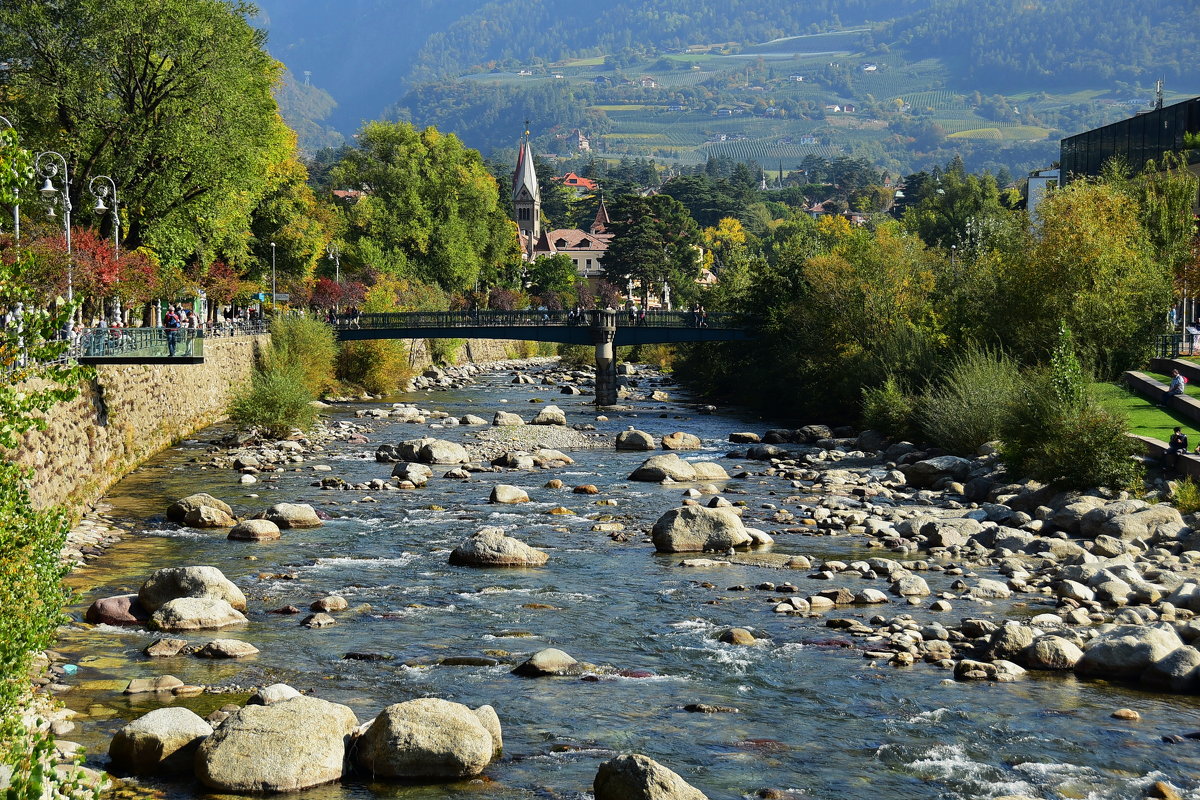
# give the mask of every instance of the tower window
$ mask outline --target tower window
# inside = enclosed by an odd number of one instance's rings
[[[518,220],[530,220],[530,209],[526,207],[521,208],[517,209]]]

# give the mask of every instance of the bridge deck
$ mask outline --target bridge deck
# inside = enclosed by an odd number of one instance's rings
[[[592,344],[598,312],[531,311],[410,312],[359,315],[357,320],[341,320],[336,327],[338,337],[343,340],[434,338],[469,338],[541,341],[571,344]],[[750,336],[735,315],[726,313],[698,314],[691,312],[654,312],[635,316],[618,311],[615,315],[616,329],[614,343],[619,346],[642,344],[745,340]]]

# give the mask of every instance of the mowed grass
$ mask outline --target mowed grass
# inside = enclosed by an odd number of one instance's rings
[[[1135,394],[1120,385],[1108,383],[1096,383],[1091,386],[1092,395],[1109,411],[1123,416],[1127,419],[1131,433],[1155,438],[1165,442],[1170,438],[1174,427],[1179,426],[1189,436],[1190,444],[1194,447],[1200,443],[1200,433],[1190,420],[1167,409],[1157,407],[1151,400]]]

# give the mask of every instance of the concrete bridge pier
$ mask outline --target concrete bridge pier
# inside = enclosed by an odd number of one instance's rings
[[[596,310],[591,312],[590,330],[595,349],[596,371],[596,406],[611,406],[617,403],[615,341],[617,326],[617,313],[613,311]]]

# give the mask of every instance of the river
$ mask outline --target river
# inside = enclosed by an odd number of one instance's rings
[[[55,647],[79,668],[62,700],[80,714],[72,739],[86,744],[101,767],[111,734],[126,721],[172,700],[120,695],[127,679],[171,673],[189,684],[250,686],[281,681],[352,708],[365,721],[386,705],[426,695],[495,708],[504,727],[505,753],[479,780],[430,787],[352,781],[307,792],[314,798],[584,798],[599,763],[619,752],[641,752],[672,768],[714,800],[755,796],[764,787],[816,798],[983,798],[1007,795],[1108,800],[1141,798],[1153,780],[1168,780],[1200,797],[1200,742],[1166,745],[1160,737],[1200,729],[1198,700],[1032,672],[1013,684],[959,682],[931,664],[899,669],[869,658],[824,624],[826,618],[911,615],[919,621],[1053,610],[1039,596],[1015,595],[1016,608],[955,599],[953,613],[937,615],[924,604],[851,607],[812,618],[771,614],[773,593],[752,588],[765,581],[793,581],[805,595],[837,585],[756,565],[700,570],[679,568],[680,556],[656,554],[640,533],[679,501],[683,487],[630,483],[625,478],[648,454],[596,450],[571,452],[577,464],[562,469],[477,475],[467,483],[434,477],[424,490],[372,493],[377,503],[352,503],[364,494],[314,489],[311,464],[329,464],[333,474],[355,483],[391,474],[370,456],[378,444],[429,435],[460,441],[468,427],[427,432],[427,426],[377,421],[369,445],[337,443],[275,484],[239,485],[234,470],[200,469],[195,462],[223,432],[214,428],[161,455],[113,487],[113,515],[136,522],[128,536],[69,578],[79,593],[74,619],[97,597],[134,591],[158,567],[203,564],[219,566],[249,597],[249,625],[215,634],[187,634],[187,639],[240,638],[262,651],[249,660],[147,659],[140,652],[156,636],[148,631],[71,625]],[[730,432],[774,428],[773,423],[729,412],[700,416],[681,402],[647,404],[599,423],[583,399],[511,382],[503,372],[464,389],[396,398],[457,415],[510,410],[531,418],[533,396],[566,409],[570,423],[592,422],[610,436],[632,424],[657,436],[679,430],[699,435],[706,449],[686,457],[715,459],[727,452]],[[319,530],[285,531],[279,542],[229,542],[223,534],[179,529],[160,521],[171,500],[200,490],[224,499],[242,516],[283,501],[308,502],[335,517]],[[731,480],[730,500],[747,500],[746,521],[777,536],[773,552],[849,560],[889,554],[865,548],[865,537],[788,535],[764,520],[793,490],[777,477]],[[498,525],[551,555],[544,568],[481,570],[447,565],[448,551],[484,525]],[[557,647],[584,661],[653,673],[652,677],[522,678],[509,674],[515,660],[544,647]],[[302,607],[329,593],[345,595],[351,606],[331,628],[306,629],[297,617],[265,613],[288,603]],[[490,487],[507,482],[527,489],[533,502],[519,507],[487,505]],[[244,701],[243,694],[204,694],[173,700],[204,715],[226,703]],[[769,640],[753,648],[721,644],[715,636],[729,626],[750,627]],[[591,528],[606,513],[637,534],[621,543]],[[199,784],[149,783],[173,799],[205,795]],[[431,666],[446,656],[497,658],[495,666]],[[740,713],[687,713],[690,702],[736,707]],[[392,654],[391,661],[344,660],[350,650]],[[948,591],[953,575],[924,573],[934,592]],[[1121,706],[1139,710],[1140,723],[1109,718]],[[570,487],[587,482],[601,489],[597,497],[570,494]],[[751,463],[719,459],[732,475]],[[559,504],[578,512],[570,517],[544,513]],[[565,481],[566,491],[542,488],[553,476]],[[355,406],[341,406],[331,416],[352,419]],[[860,579],[845,581],[852,589],[884,585]]]

